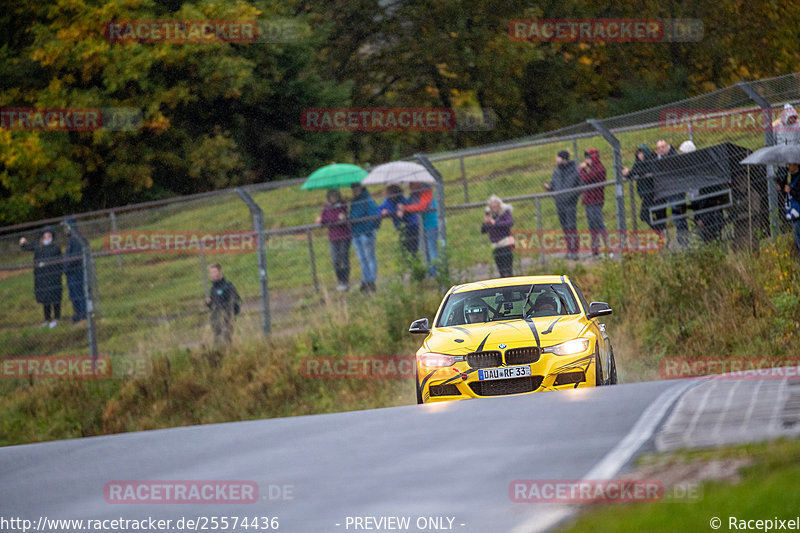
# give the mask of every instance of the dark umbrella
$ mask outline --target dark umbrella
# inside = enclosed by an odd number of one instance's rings
[[[785,144],[762,148],[754,152],[740,162],[742,164],[784,165],[790,163],[796,163],[800,164],[800,144]]]

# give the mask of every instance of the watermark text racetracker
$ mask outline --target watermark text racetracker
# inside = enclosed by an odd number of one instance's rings
[[[368,131],[372,132],[391,131],[486,131],[494,129],[496,124],[496,115],[492,109],[468,108],[408,107],[383,107],[367,108],[343,107],[341,108],[305,108],[301,113],[301,126],[308,131]]]
[[[301,360],[300,372],[303,377],[314,379],[410,379],[415,377],[415,357],[391,356],[347,356],[343,357],[327,356],[309,356]]]
[[[561,18],[552,19],[514,19],[509,22],[508,32],[511,39],[515,41],[542,42],[691,42],[701,40],[704,32],[702,21],[698,19],[656,19],[600,18],[577,19]]]
[[[116,131],[133,131],[142,127],[143,121],[143,115],[140,109],[125,107],[91,108],[34,108],[2,107],[0,111],[0,128],[12,131],[93,131],[101,130]]]
[[[158,43],[191,44],[227,43],[236,44],[267,43],[293,43],[310,34],[310,27],[301,20],[288,18],[275,18],[267,20],[168,20],[164,19],[148,20],[143,19],[110,21],[104,25],[103,34],[106,40],[113,43]]]
[[[604,246],[603,241],[589,230],[574,230],[566,235],[562,229],[554,229],[532,230],[520,229],[511,231],[515,241],[515,251],[519,253],[563,253],[569,251],[568,243],[573,242],[576,251],[587,253],[593,250],[593,239],[598,247]],[[617,253],[635,253],[658,252],[664,248],[664,238],[654,230],[638,230],[623,232],[609,231],[607,236],[608,250]]]
[[[691,131],[696,132],[727,131],[760,132],[771,130],[775,133],[800,133],[800,123],[794,118],[783,124],[778,110],[762,109],[758,107],[750,107],[737,109],[715,108],[667,108],[660,111],[660,126],[664,131],[679,132]]]
[[[257,244],[256,233],[251,231],[239,232],[184,231],[127,231],[106,233],[104,237],[104,250],[111,254],[152,253],[188,253],[192,254],[209,253],[250,253],[257,250]]]
[[[145,377],[152,374],[152,361],[149,357],[131,356],[115,356],[111,357],[104,355],[93,358],[88,355],[69,356],[57,355],[26,355],[22,356],[5,356],[0,359],[0,379],[71,379],[84,380],[135,377]]]
[[[715,379],[746,380],[771,380],[800,379],[800,357],[781,358],[759,357],[666,357],[661,360],[660,367],[660,374],[663,379],[679,379],[703,376],[711,376]]]
[[[702,484],[695,482],[683,482],[666,489],[661,481],[654,479],[609,479],[579,480],[557,479],[539,479],[523,480],[513,480],[509,485],[509,498],[516,503],[642,503],[652,502],[681,503],[695,502],[702,499]]]

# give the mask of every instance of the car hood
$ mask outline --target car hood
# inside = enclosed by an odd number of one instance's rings
[[[434,328],[423,347],[424,351],[444,353],[460,355],[482,350],[498,350],[501,343],[507,345],[501,349],[533,346],[537,346],[536,335],[542,347],[551,346],[577,337],[585,332],[587,321],[579,315],[568,316],[532,318],[527,320],[516,319],[478,324],[467,324],[456,326]]]

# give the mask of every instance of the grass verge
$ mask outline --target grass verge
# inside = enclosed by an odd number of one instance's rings
[[[698,501],[686,503],[661,503],[611,504],[593,507],[561,531],[574,532],[590,531],[602,533],[637,531],[658,532],[695,531],[713,531],[711,520],[717,517],[720,521],[719,531],[749,529],[742,526],[741,520],[795,520],[795,529],[800,526],[797,522],[800,494],[797,490],[797,480],[800,475],[800,440],[781,439],[773,442],[675,454],[669,459],[676,464],[695,464],[712,461],[745,459],[752,463],[739,469],[740,480],[736,484],[729,481],[711,481],[703,484],[702,498]],[[665,457],[642,457],[640,463],[656,460],[663,462]],[[756,522],[751,522],[750,530],[767,530],[754,528]],[[777,522],[771,529],[779,529]],[[731,519],[737,527],[732,527]]]

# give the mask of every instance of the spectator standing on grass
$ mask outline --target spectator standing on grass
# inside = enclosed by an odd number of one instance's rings
[[[385,216],[391,216],[394,225],[400,234],[400,238],[401,248],[415,257],[419,247],[419,232],[418,217],[415,213],[407,212],[403,212],[402,216],[399,216],[400,207],[408,204],[410,200],[404,197],[402,189],[399,185],[392,184],[387,186],[386,191],[386,198],[379,207],[381,214]]]
[[[603,217],[604,195],[604,187],[597,187],[583,192],[582,202],[584,206],[590,232],[592,255],[596,258],[599,254],[600,239],[604,241],[606,247],[608,247],[608,236]],[[606,182],[606,170],[600,159],[599,152],[592,148],[584,152],[584,160],[579,166],[580,177],[584,185]]]
[[[212,281],[210,293],[205,302],[210,309],[211,315],[211,325],[214,336],[214,344],[218,347],[227,347],[231,345],[234,328],[235,315],[240,314],[241,299],[233,283],[225,279],[220,264],[216,263],[208,266],[209,277]]]
[[[433,196],[431,188],[425,184],[416,182],[410,184],[411,195],[409,204],[400,207],[397,214],[402,217],[405,212],[420,214],[422,218],[423,232],[426,258],[429,266],[428,274],[431,278],[437,276],[438,250],[438,221],[437,204]]]
[[[650,213],[650,208],[655,205],[654,196],[654,188],[652,166],[652,162],[656,157],[646,144],[640,144],[635,153],[635,161],[633,166],[629,169],[623,167],[623,176],[629,179],[637,180],[637,191],[641,201],[640,214],[640,219],[661,235],[665,225],[651,222]],[[662,214],[659,218],[663,218]]]
[[[497,195],[492,195],[488,200],[481,229],[481,233],[488,233],[492,245],[494,258],[499,272],[500,277],[513,277],[513,255],[514,239],[510,232],[513,225],[512,206],[503,202]]]
[[[567,247],[566,259],[578,259],[578,241],[576,217],[577,213],[577,202],[580,195],[579,191],[557,194],[554,198],[560,225],[565,236]],[[551,178],[551,182],[543,185],[545,190],[555,192],[580,187],[582,184],[576,163],[570,160],[568,151],[564,150],[558,153],[555,159],[556,165]]]
[[[34,290],[36,301],[43,305],[44,321],[42,327],[52,328],[56,326],[61,317],[61,302],[63,293],[62,278],[61,250],[54,240],[54,231],[52,227],[46,226],[40,230],[38,243],[29,243],[25,237],[20,239],[19,243],[22,249],[34,252]]]
[[[375,284],[377,276],[377,262],[375,252],[376,232],[380,225],[379,209],[367,190],[359,183],[353,183],[351,187],[353,198],[350,209],[350,222],[354,246],[361,267],[362,275],[361,292],[376,292]]]
[[[77,226],[77,220],[73,217],[67,217],[62,223],[66,235],[69,239],[64,255],[66,261],[63,265],[63,270],[66,278],[69,294],[69,298],[72,304],[73,310],[72,322],[76,323],[86,319],[86,301],[84,287],[83,246]]]
[[[785,104],[780,117],[773,125],[776,139],[776,145],[796,144],[800,144],[800,123],[798,120],[798,113],[792,105],[787,103]],[[784,205],[786,201],[786,194],[784,190],[784,186],[787,178],[787,169],[784,165],[775,167],[775,179],[779,192],[779,205]]]
[[[347,291],[349,288],[350,266],[349,256],[352,237],[350,226],[347,220],[348,214],[348,209],[338,189],[327,190],[326,196],[327,201],[320,216],[316,218],[316,223],[328,226],[328,235],[332,260],[337,279],[337,291]]]
[[[786,219],[793,225],[793,230],[794,242],[800,254],[800,164],[794,163],[788,163],[788,169],[789,177],[784,179],[783,183],[777,184],[786,195]]]
[[[673,216],[685,215],[687,208],[685,194],[679,193],[665,199],[671,206]],[[688,245],[689,239],[688,222],[686,218],[675,219],[675,222],[678,244],[682,246]],[[659,160],[679,154],[674,147],[663,139],[657,141],[656,147],[657,159]]]

